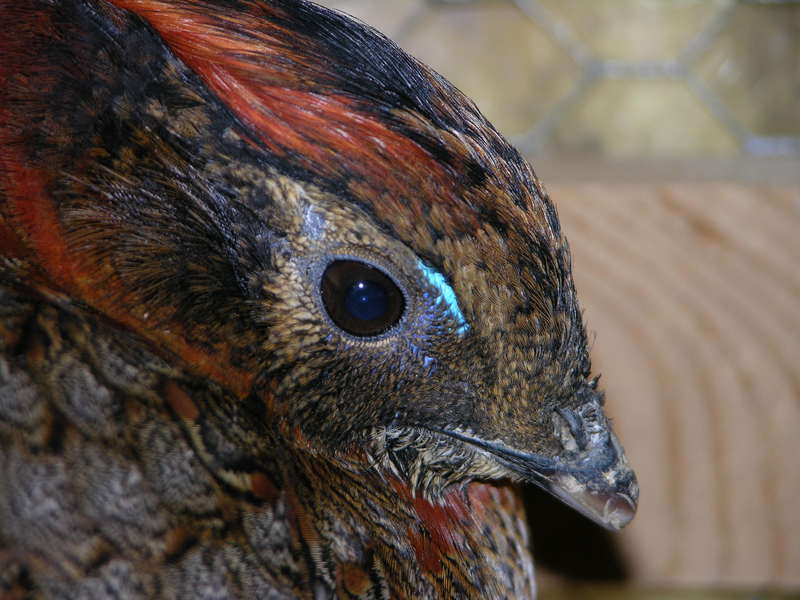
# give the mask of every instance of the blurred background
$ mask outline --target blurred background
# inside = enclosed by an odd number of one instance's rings
[[[543,597],[548,598],[800,598],[800,2],[713,0],[323,0],[323,4],[345,11],[378,28],[405,49],[449,78],[528,156],[556,203],[573,249],[576,281],[594,343],[593,358],[607,391],[607,406],[641,483],[640,511],[634,523],[619,535],[607,534],[545,496],[530,492],[529,505]]]

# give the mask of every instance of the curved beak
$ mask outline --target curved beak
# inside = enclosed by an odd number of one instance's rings
[[[618,439],[611,430],[598,401],[594,400],[575,410],[559,408],[554,414],[555,435],[562,447],[562,452],[553,457],[524,453],[496,441],[489,442],[461,433],[441,432],[489,452],[510,471],[524,479],[541,487],[601,526],[611,530],[619,530],[631,521],[636,512],[639,490],[635,474],[629,465]]]
[[[593,455],[577,464],[557,464],[553,473],[536,482],[548,491],[595,522],[611,530],[619,530],[628,524],[633,518],[637,509],[639,490],[635,474],[628,464],[625,455],[614,433],[609,431],[607,440],[599,447]]]

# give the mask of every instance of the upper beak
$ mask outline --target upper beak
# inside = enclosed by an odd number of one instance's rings
[[[595,522],[611,530],[619,530],[631,521],[636,512],[639,490],[635,474],[629,465],[619,441],[611,430],[598,401],[592,401],[575,411],[568,409],[558,409],[554,415],[555,434],[564,450],[554,457],[524,453],[496,441],[488,442],[459,433],[448,432],[448,434],[490,452],[507,468],[524,479],[540,486]]]

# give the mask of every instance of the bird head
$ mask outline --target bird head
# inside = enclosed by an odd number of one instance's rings
[[[636,480],[603,411],[603,396],[592,376],[584,324],[572,280],[570,254],[554,207],[530,167],[459,91],[376,32],[344,16],[299,0],[225,2],[208,0],[65,0],[44,17],[27,7],[4,17],[26,34],[3,42],[8,60],[0,70],[4,91],[0,91],[4,252],[60,297],[67,297],[147,340],[152,346],[223,389],[302,452],[343,463],[369,456],[370,466],[433,501],[468,481],[508,479],[538,484],[603,525],[618,529],[632,518],[638,495]]]

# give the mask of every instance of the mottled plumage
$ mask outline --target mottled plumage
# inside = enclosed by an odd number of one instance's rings
[[[639,491],[606,418],[590,368],[586,336],[571,277],[569,252],[553,206],[528,165],[456,89],[368,27],[301,0],[33,0],[23,3],[0,1],[0,344],[0,591],[13,598],[223,598],[346,597],[361,598],[521,598],[534,596],[533,568],[515,482],[536,482],[608,527],[619,528],[633,515]],[[389,279],[401,316],[369,335],[347,331],[330,305],[332,264]]]

